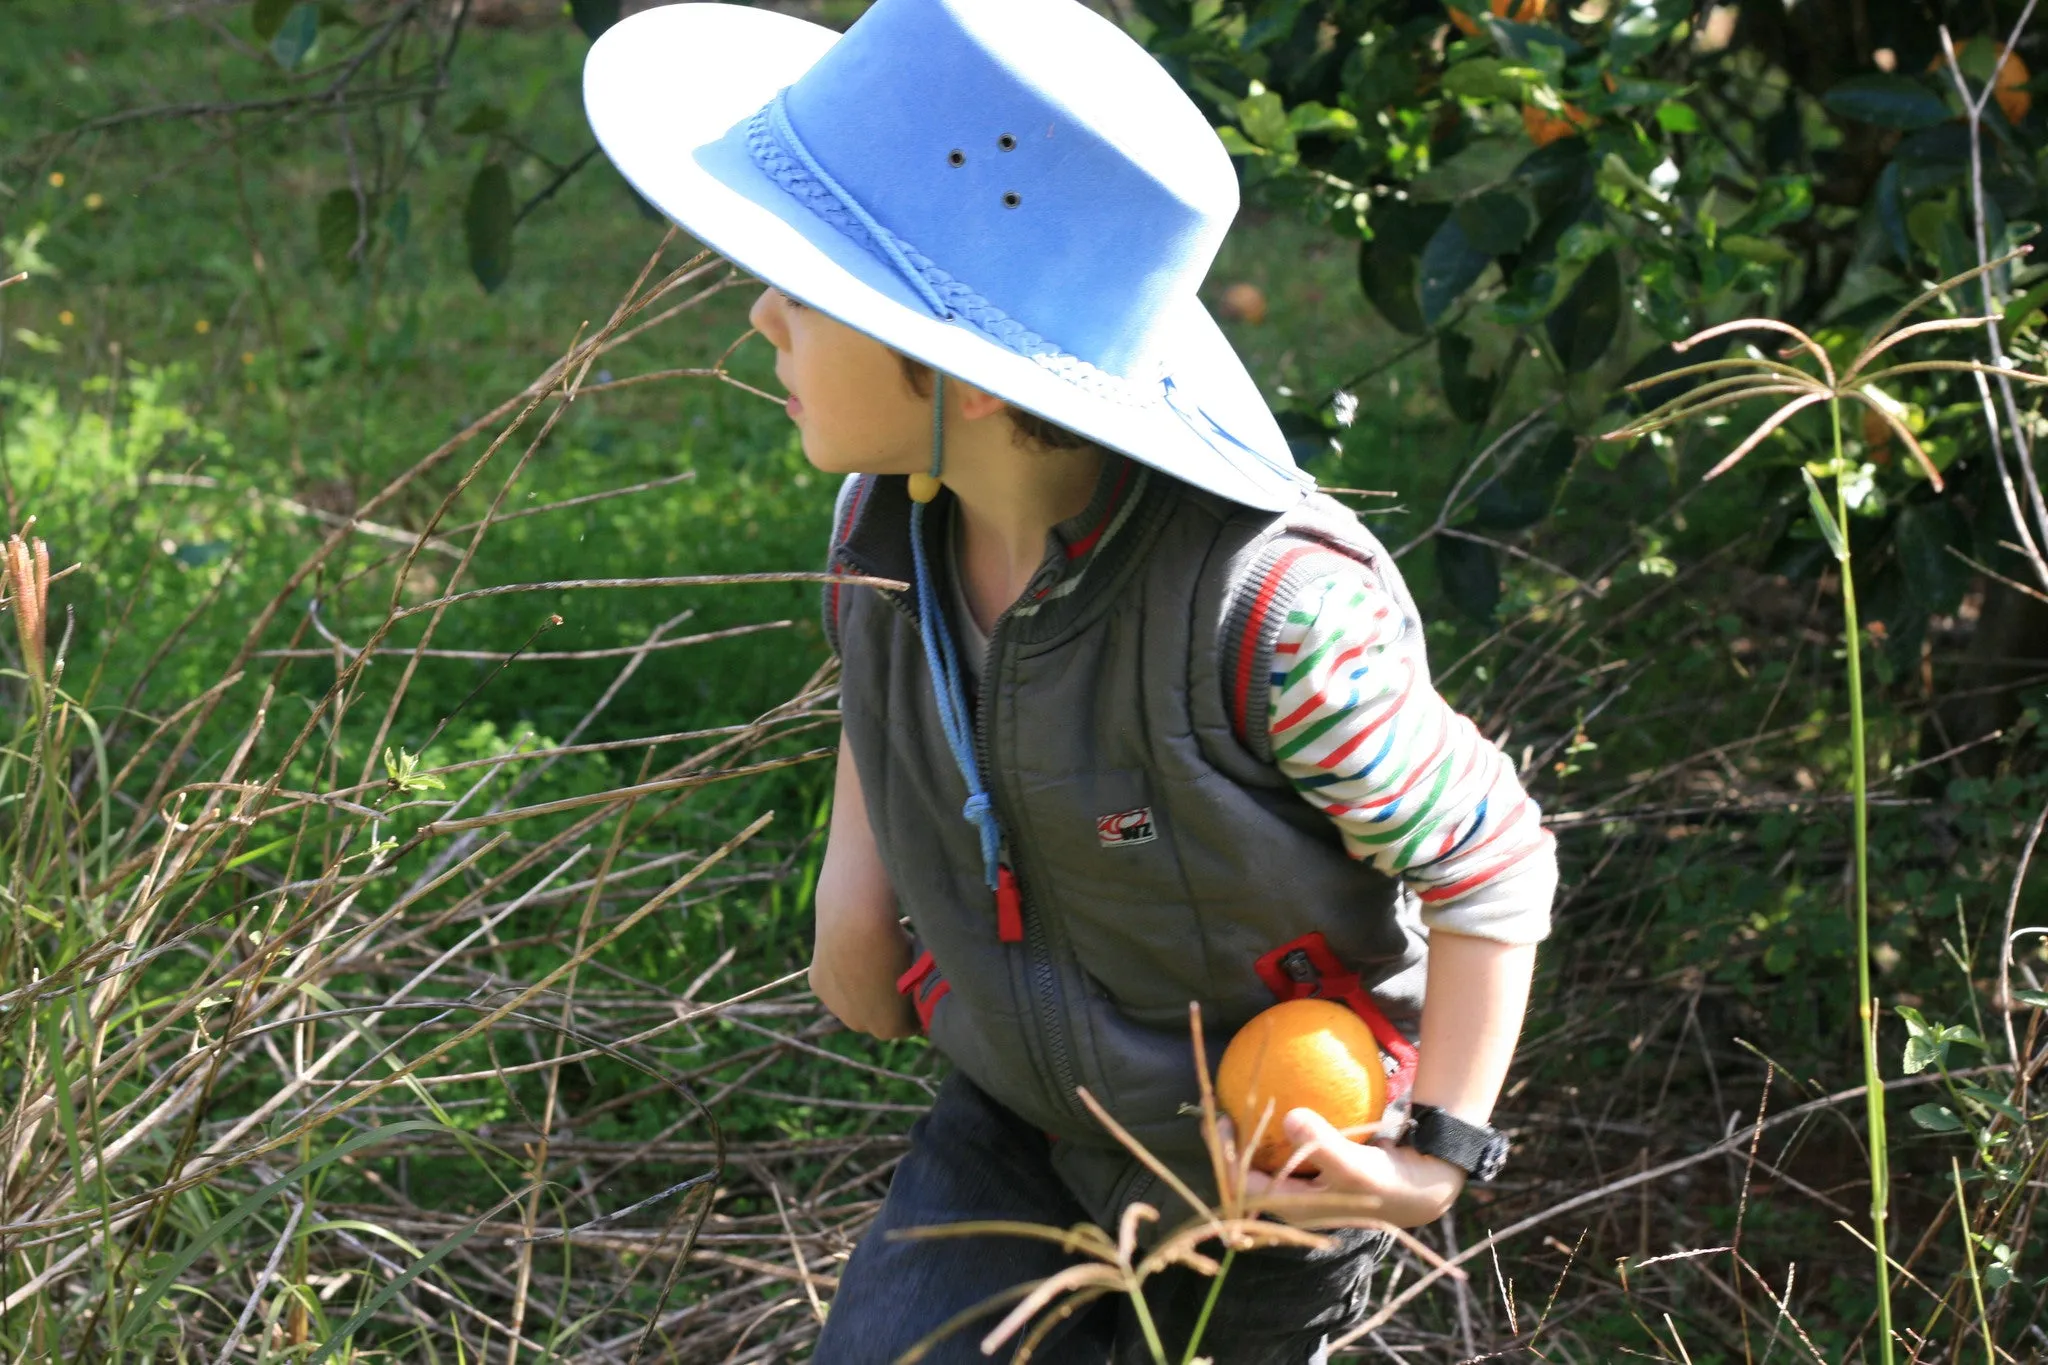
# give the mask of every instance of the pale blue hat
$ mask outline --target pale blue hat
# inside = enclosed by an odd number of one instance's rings
[[[1233,169],[1214,131],[1161,67],[1121,30],[1074,0],[880,0],[843,35],[785,15],[728,4],[678,4],[646,10],[614,25],[591,48],[584,75],[586,113],[604,150],[637,190],[698,239],[794,297],[918,360],[1175,477],[1252,507],[1282,509],[1311,487],[1246,370],[1196,295],[1239,202]]]

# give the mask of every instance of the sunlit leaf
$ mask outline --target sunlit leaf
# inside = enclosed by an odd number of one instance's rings
[[[317,4],[301,3],[292,7],[285,16],[270,43],[271,54],[285,70],[296,70],[317,42],[320,23],[320,8]]]
[[[1917,1125],[1929,1131],[1945,1133],[1962,1131],[1966,1124],[1946,1106],[1933,1103],[1927,1103],[1913,1107],[1910,1111],[1910,1116]]]
[[[1846,562],[1850,556],[1849,549],[1838,524],[1811,472],[1802,466],[1801,474],[1806,486],[1810,511],[1836,561]]]

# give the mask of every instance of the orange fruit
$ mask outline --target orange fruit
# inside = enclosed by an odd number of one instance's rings
[[[1522,24],[1537,24],[1544,18],[1548,0],[1489,0],[1488,7],[1493,16]],[[1465,36],[1478,36],[1480,25],[1468,15],[1456,9],[1447,9],[1451,21]]]
[[[1267,298],[1257,286],[1248,282],[1236,282],[1227,287],[1221,296],[1219,311],[1225,319],[1257,325],[1265,321],[1268,310]]]
[[[1997,66],[1994,98],[2010,124],[2018,125],[2031,108],[2031,93],[2024,88],[2030,80],[2030,71],[2017,53],[2012,52]],[[1957,50],[1957,58],[1965,76],[1974,83],[1973,88],[1980,90],[2004,46],[2002,40],[1981,36],[1965,41]],[[1935,71],[1945,67],[1945,57],[1938,52],[1927,69]]]
[[[1236,1127],[1240,1141],[1248,1141],[1271,1105],[1253,1160],[1255,1167],[1269,1173],[1280,1170],[1294,1151],[1281,1126],[1285,1115],[1294,1108],[1311,1108],[1341,1130],[1377,1123],[1387,1103],[1387,1077],[1379,1049],[1366,1023],[1349,1008],[1329,1000],[1306,998],[1278,1003],[1254,1017],[1230,1040],[1214,1079],[1218,1100]],[[1303,1174],[1315,1173],[1312,1160],[1297,1169]]]
[[[1564,138],[1581,134],[1596,121],[1574,105],[1566,104],[1562,116],[1554,115],[1535,105],[1523,105],[1522,117],[1526,133],[1539,148]]]

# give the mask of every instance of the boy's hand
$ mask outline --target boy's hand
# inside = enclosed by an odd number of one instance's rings
[[[1279,1180],[1254,1170],[1249,1176],[1253,1191],[1295,1194],[1330,1191],[1367,1196],[1374,1204],[1367,1212],[1399,1227],[1415,1227],[1435,1221],[1451,1208],[1466,1183],[1466,1173],[1459,1167],[1409,1148],[1382,1141],[1354,1142],[1312,1109],[1300,1108],[1285,1115],[1284,1131],[1295,1147],[1313,1146],[1320,1174],[1312,1179],[1293,1177]]]

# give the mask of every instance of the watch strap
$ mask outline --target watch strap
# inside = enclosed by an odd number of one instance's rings
[[[1470,1123],[1433,1105],[1414,1103],[1410,1107],[1411,1122],[1401,1140],[1421,1153],[1446,1161],[1466,1171],[1472,1179],[1482,1182],[1494,1180],[1505,1164],[1509,1149],[1507,1136],[1488,1126]]]

